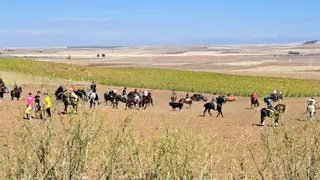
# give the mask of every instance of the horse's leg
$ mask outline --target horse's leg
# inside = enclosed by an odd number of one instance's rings
[[[265,116],[264,112],[261,112],[261,116],[260,121],[261,119],[261,125],[264,125],[264,120]]]
[[[65,105],[64,111],[66,115],[67,114],[67,110],[68,106],[67,104],[63,104]]]
[[[210,107],[208,110],[208,112],[210,115],[211,116],[212,116],[211,111],[210,113],[211,109]]]
[[[205,111],[206,113],[207,109],[206,107],[203,113],[203,116],[205,116]]]
[[[279,115],[278,114],[275,118],[275,123],[274,121],[276,127],[278,124],[279,119]]]

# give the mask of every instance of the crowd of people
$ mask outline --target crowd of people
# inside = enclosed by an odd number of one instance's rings
[[[45,111],[45,118],[46,120],[50,120],[51,116],[51,113],[52,103],[50,95],[46,91],[44,94],[44,102],[45,102],[42,106],[41,103],[41,92],[39,91],[38,90],[36,96],[33,96],[30,92],[26,99],[26,105],[27,107],[25,111],[25,119],[27,119],[31,120],[31,112],[33,111],[35,112],[35,116],[33,116],[37,119],[38,118],[43,119],[43,108]]]

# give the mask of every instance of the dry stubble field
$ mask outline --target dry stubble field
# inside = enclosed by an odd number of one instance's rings
[[[215,161],[213,177],[227,179],[237,177],[231,173],[240,173],[232,167],[237,167],[239,158],[245,157],[248,164],[253,165],[252,159],[247,148],[253,149],[256,153],[260,152],[261,132],[265,129],[272,129],[272,126],[259,127],[259,110],[254,110],[250,109],[250,102],[248,97],[241,97],[236,101],[226,103],[223,107],[224,118],[214,116],[218,113],[214,112],[211,118],[207,113],[206,117],[201,117],[204,108],[203,106],[204,102],[195,102],[190,109],[186,104],[182,111],[172,111],[168,104],[171,95],[171,91],[159,90],[153,90],[154,107],[149,107],[145,110],[124,110],[124,104],[120,103],[119,109],[113,109],[101,99],[101,103],[97,109],[91,110],[96,112],[103,117],[103,129],[106,131],[112,131],[118,128],[121,123],[126,117],[130,117],[131,121],[128,127],[138,139],[150,140],[154,138],[164,137],[168,129],[171,132],[180,131],[188,136],[204,138],[212,141],[210,145],[213,149],[208,152],[214,153]],[[12,135],[22,129],[17,129],[24,120],[22,118],[25,106],[24,101],[10,100],[9,95],[5,95],[4,103],[0,107],[1,118],[0,119],[0,142],[10,144],[10,141],[15,137]],[[306,98],[285,98],[284,103],[288,105],[288,111],[285,115],[284,119],[291,129],[301,126],[305,126],[303,121],[296,119],[305,111],[305,106]],[[42,90],[40,77],[20,76],[20,83],[29,83],[23,85],[23,95],[26,96],[28,92],[35,93],[37,89]],[[57,88],[53,80],[47,87],[51,93]],[[98,91],[101,97],[107,86],[103,85],[98,85]],[[29,122],[32,126],[37,127],[41,124],[41,120],[33,120]],[[88,110],[88,105],[80,107],[79,113]],[[186,92],[178,92],[179,98],[184,97]],[[66,124],[68,123],[67,115],[62,115]],[[10,74],[6,73],[7,80],[10,84]],[[265,123],[270,126],[274,123],[270,120]],[[55,110],[55,116],[59,118],[57,110]],[[204,94],[209,98],[211,98],[211,94]],[[124,87],[116,87],[119,91]],[[63,83],[63,81],[57,81],[57,83]],[[132,87],[127,90],[134,90]],[[14,76],[19,78],[19,74]],[[199,155],[204,157],[204,154]],[[254,172],[257,170],[250,170]]]
[[[208,175],[210,170],[213,172],[209,177],[219,179],[228,179],[232,178],[239,179],[246,178],[250,179],[261,178],[262,176],[256,167],[260,166],[266,154],[259,154],[263,149],[261,143],[263,142],[261,133],[267,129],[269,133],[273,131],[273,127],[269,126],[261,127],[257,125],[260,121],[260,116],[259,109],[265,106],[260,97],[261,107],[257,110],[250,109],[250,102],[248,97],[239,97],[238,101],[226,103],[223,107],[224,118],[216,118],[216,111],[211,118],[207,113],[206,117],[201,117],[204,109],[203,102],[197,102],[193,104],[191,108],[184,107],[182,111],[172,111],[168,104],[171,92],[163,90],[152,90],[155,107],[149,107],[145,110],[124,110],[124,104],[120,104],[119,109],[112,109],[111,105],[106,105],[102,98],[100,99],[101,103],[97,109],[91,110],[85,110],[85,107],[80,107],[80,112],[88,111],[95,112],[103,117],[103,127],[104,131],[112,131],[118,128],[122,120],[129,116],[131,120],[128,126],[136,138],[150,141],[154,138],[164,137],[167,131],[174,132],[178,130],[189,137],[198,137],[206,140],[213,144],[202,144],[199,142],[201,146],[208,145],[208,149],[204,150],[200,147],[195,147],[198,151],[200,157],[205,157],[207,153],[212,153],[214,162],[211,162],[212,169],[207,167]],[[5,144],[10,144],[14,137],[14,133],[20,131],[19,127],[22,121],[22,117],[25,105],[23,100],[19,101],[11,101],[7,94],[3,102],[0,107],[1,118],[0,119],[0,141]],[[305,111],[306,103],[306,98],[285,98],[284,103],[289,107],[283,119],[292,137],[296,137],[293,132],[305,126],[305,116],[300,115]],[[37,89],[42,89],[41,85],[41,78],[17,74],[14,75],[6,72],[2,74],[9,85],[16,81],[23,85],[23,94],[25,97],[29,91],[35,93]],[[50,92],[54,92],[58,85],[52,85],[64,83],[63,80],[48,82],[48,88]],[[189,165],[196,170],[192,173],[195,177],[203,174],[203,168],[200,164],[196,169],[193,165]],[[40,128],[41,120],[33,120],[28,123],[36,128]],[[98,85],[98,91],[101,97],[108,86],[103,85]],[[255,165],[249,149],[251,149],[257,159],[259,165]],[[271,169],[262,171],[266,177],[275,172]],[[185,96],[186,92],[178,92],[179,98]],[[62,115],[64,123],[68,122],[67,115]],[[270,126],[274,123],[270,120],[265,123]],[[118,91],[121,91],[123,87],[117,87]],[[279,175],[279,177],[288,177],[288,175]],[[210,99],[212,95],[204,94]],[[54,115],[59,117],[56,110]],[[196,164],[202,162],[193,162]],[[298,175],[292,177],[301,177]],[[244,165],[240,163],[244,161]]]

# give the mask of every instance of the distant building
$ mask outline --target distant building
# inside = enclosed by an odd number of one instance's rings
[[[294,51],[290,51],[289,50],[288,55],[300,55],[300,52]]]

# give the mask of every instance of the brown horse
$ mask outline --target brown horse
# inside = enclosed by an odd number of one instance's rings
[[[189,109],[191,107],[193,100],[191,99],[187,100],[186,98],[183,98],[178,101],[181,101],[183,103],[184,103],[189,105]]]

